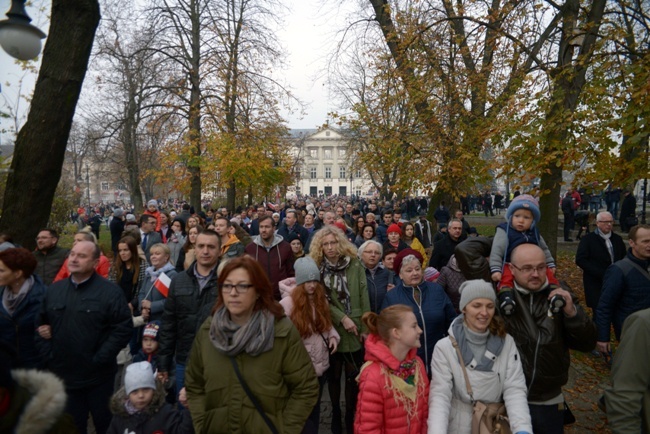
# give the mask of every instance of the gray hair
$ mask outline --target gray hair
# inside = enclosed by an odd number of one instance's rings
[[[373,240],[366,240],[358,249],[357,255],[360,260],[362,256],[362,255],[365,250],[369,245],[374,244],[379,248],[380,252],[380,256],[383,256],[383,248],[382,244],[377,241]]]
[[[403,258],[401,264],[400,271],[407,265],[415,261],[416,262],[422,267],[422,263],[420,261],[415,255],[409,254]]]

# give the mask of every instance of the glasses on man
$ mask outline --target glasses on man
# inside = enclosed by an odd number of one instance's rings
[[[539,274],[545,274],[547,267],[547,265],[542,265],[535,267],[528,265],[521,267],[519,267],[511,263],[512,266],[516,269],[525,274],[531,274],[536,271]]]
[[[243,294],[247,292],[250,288],[254,286],[255,285],[249,284],[240,283],[238,284],[222,284],[221,288],[223,293],[229,294],[231,293],[233,288],[236,289],[237,294]]]

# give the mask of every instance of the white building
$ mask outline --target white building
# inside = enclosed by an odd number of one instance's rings
[[[294,156],[297,193],[313,196],[336,194],[342,196],[353,194],[358,196],[367,195],[373,190],[372,184],[364,170],[353,167],[349,152],[348,140],[341,131],[330,127],[326,127],[318,130],[312,129],[295,129],[290,131],[292,139],[292,155]],[[295,187],[287,193],[291,195],[296,191]]]

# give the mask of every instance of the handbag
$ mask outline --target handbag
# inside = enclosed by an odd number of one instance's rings
[[[473,406],[471,434],[512,434],[504,402],[496,403],[486,403],[474,400],[473,394],[462,355],[457,342],[453,336],[449,335],[450,340],[458,355],[460,363],[463,373],[468,394]]]
[[[272,421],[268,417],[262,408],[259,402],[252,392],[243,378],[239,369],[236,361],[234,357],[229,357],[239,381],[247,395],[252,402],[256,409],[259,413],[270,430],[274,434],[279,434],[279,433]]]

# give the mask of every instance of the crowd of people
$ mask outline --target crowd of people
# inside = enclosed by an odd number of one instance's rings
[[[587,314],[569,288],[556,277],[556,263],[538,229],[542,217],[536,197],[520,193],[509,200],[483,197],[483,210],[504,209],[504,221],[495,228],[495,236],[478,236],[462,209],[448,210],[443,201],[432,210],[424,198],[395,202],[305,198],[278,205],[266,204],[230,212],[223,208],[194,211],[187,203],[172,209],[152,199],[139,216],[120,207],[112,209],[109,227],[112,254],[104,255],[97,241],[99,231],[91,224],[77,232],[70,250],[58,246],[58,232],[45,228],[38,233],[35,252],[5,242],[0,248],[0,432],[87,433],[90,419],[96,433],[317,433],[321,422],[320,401],[326,386],[333,406],[329,422],[332,433],[471,433],[478,406],[500,405],[499,423],[508,423],[512,433],[561,433],[572,416],[561,389],[568,381],[570,350],[612,356],[610,326],[619,345],[604,402],[613,432],[646,432],[650,420],[648,363],[638,362],[636,354],[647,354],[650,318],[650,225],[629,227],[629,250],[614,229],[611,212],[597,212],[595,229],[581,238],[575,260],[583,273]]]

